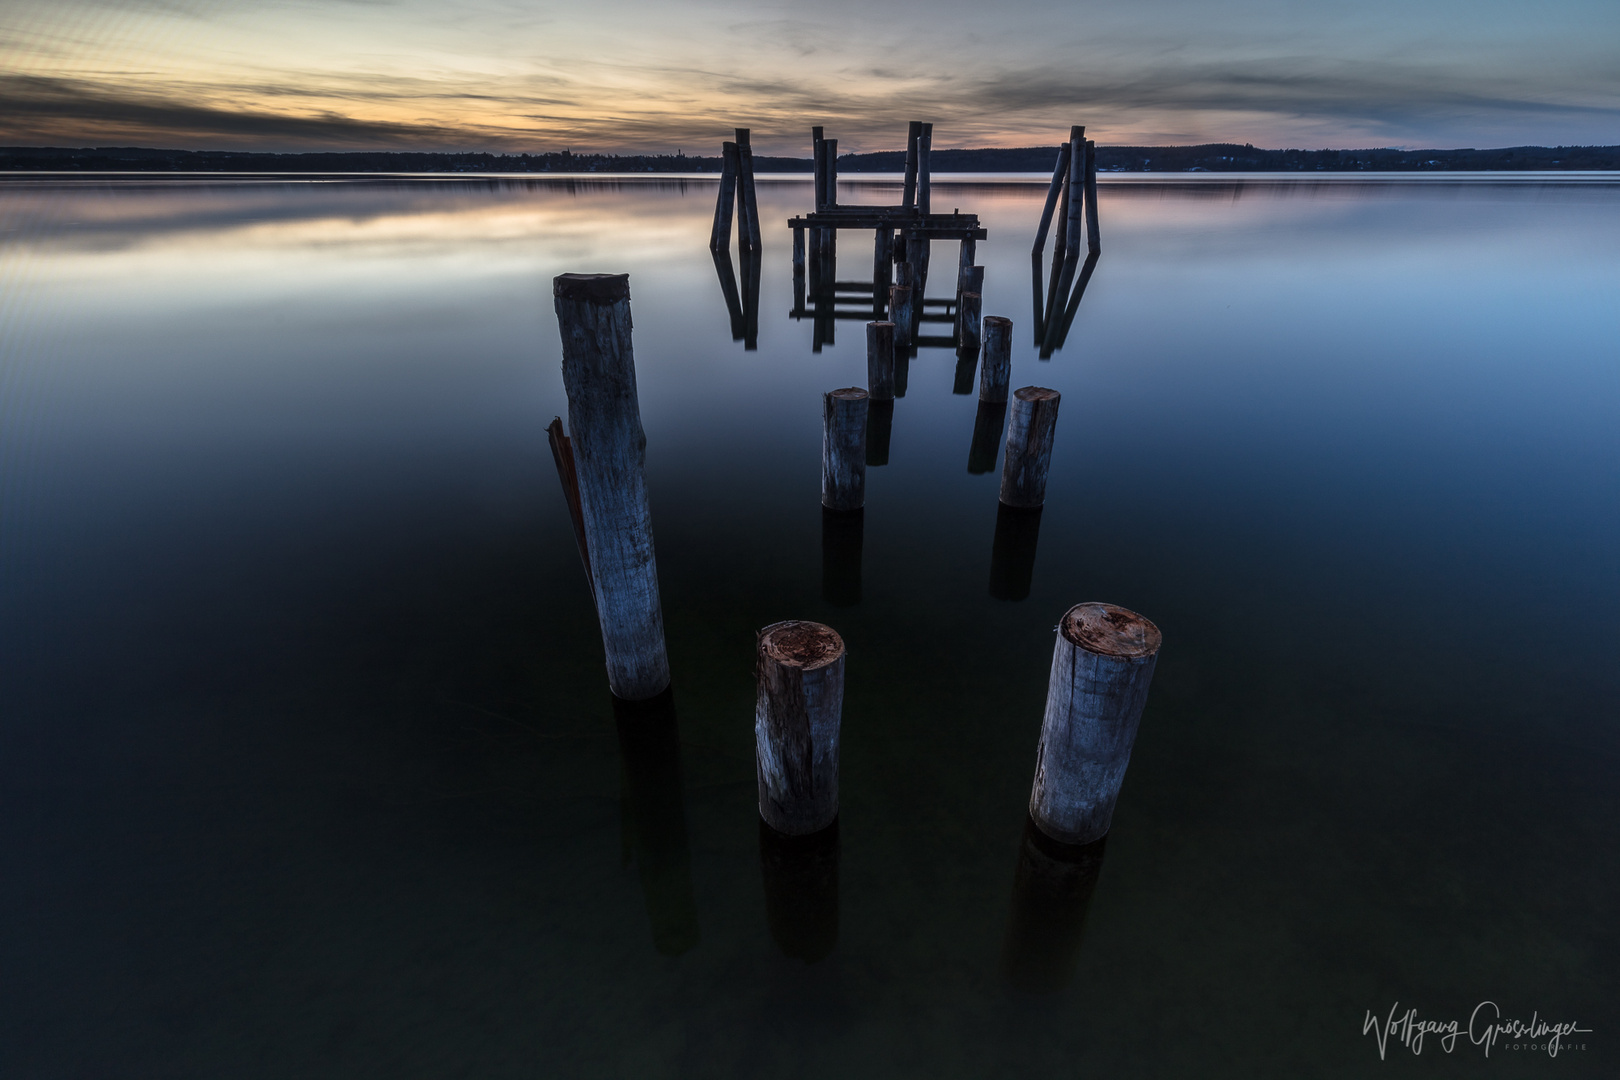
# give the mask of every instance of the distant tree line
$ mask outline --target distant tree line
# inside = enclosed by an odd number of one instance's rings
[[[328,152],[292,154],[128,148],[82,148],[0,147],[0,171],[133,171],[319,173],[557,173],[720,172],[721,158],[683,155],[623,155],[564,152],[522,154],[399,152]],[[1246,144],[1150,147],[1098,146],[1098,169],[1125,172],[1189,172],[1620,170],[1620,146],[1516,147],[1495,149],[1409,150],[1265,150]],[[1008,149],[933,150],[931,160],[935,172],[1046,172],[1054,166],[1057,146]],[[897,172],[904,168],[903,151],[840,155],[840,172]],[[754,156],[757,172],[810,172],[810,158]]]

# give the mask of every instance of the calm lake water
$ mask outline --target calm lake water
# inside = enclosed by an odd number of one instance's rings
[[[808,181],[761,181],[764,240],[757,350],[735,341],[708,240],[715,188],[703,179],[8,179],[0,187],[0,1069],[7,1077],[1062,1077],[1614,1076],[1620,1016],[1620,179],[1602,176],[1103,178],[1101,258],[1064,348],[1043,363],[1032,348],[1029,250],[1045,182],[963,177],[933,197],[984,218],[985,311],[1015,320],[1014,380],[1064,394],[1027,599],[990,595],[999,472],[968,471],[978,409],[947,349],[922,349],[894,412],[888,464],[869,470],[858,604],[824,600],[819,468],[822,391],[866,382],[861,320],[814,352],[812,320],[794,320],[788,217],[810,208]],[[650,487],[679,731],[678,759],[620,747],[592,606],[543,429],[565,407],[550,279],[568,272],[629,272]],[[1024,842],[1026,810],[1056,619],[1085,599],[1145,613],[1165,635],[1155,683],[1101,865],[1065,869]],[[849,644],[838,846],[808,853],[761,847],[753,759],[754,630],[785,617],[827,621]],[[1565,1052],[1391,1040],[1382,1064],[1366,1012],[1466,1023],[1478,1003],[1592,1029]],[[843,234],[839,279],[871,278],[870,235]],[[898,202],[894,183],[845,183],[844,202]],[[936,244],[930,294],[952,292],[956,250]]]

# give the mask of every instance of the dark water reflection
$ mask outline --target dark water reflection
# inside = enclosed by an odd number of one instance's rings
[[[1612,1075],[1617,992],[1620,640],[1620,185],[1594,179],[1103,179],[1104,247],[1061,350],[1042,363],[1031,323],[1029,246],[1046,181],[940,184],[934,200],[983,217],[984,313],[1014,319],[1013,386],[1040,383],[1064,394],[1046,506],[1035,526],[997,517],[1003,419],[960,390],[955,352],[930,346],[897,368],[897,402],[870,425],[867,503],[853,541],[819,516],[820,394],[866,379],[860,322],[796,320],[788,218],[808,202],[807,183],[762,181],[765,252],[752,269],[708,255],[712,180],[191,181],[0,184],[0,1074],[8,1075],[1349,1076],[1380,1067],[1361,1020],[1399,1001],[1431,1018],[1464,1018],[1481,998],[1594,1027],[1590,1051],[1490,1060],[1503,1075]],[[564,405],[548,281],[559,271],[630,271],[654,519],[678,715],[615,717],[589,597],[543,429]],[[1023,830],[1054,624],[1067,605],[1108,599],[1153,617],[1167,641],[1100,874],[1070,878],[1030,856]],[[753,632],[790,616],[830,622],[849,644],[838,846],[801,860],[762,839],[753,802]],[[1477,1073],[1477,1048],[1428,1045],[1425,1072]],[[839,261],[870,274],[872,246],[849,235]],[[945,297],[956,251],[940,249],[930,298]],[[864,179],[847,198],[885,202],[893,185]]]

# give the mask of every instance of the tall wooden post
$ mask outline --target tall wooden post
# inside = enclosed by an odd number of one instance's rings
[[[921,122],[911,121],[908,125],[907,147],[906,152],[902,207],[908,212],[914,209],[916,204],[918,169],[918,146],[922,128]]]
[[[793,228],[792,255],[794,302],[794,312],[796,316],[802,314],[805,298],[807,268],[805,231],[803,227]]]
[[[867,389],[870,401],[891,400],[894,396],[895,323],[888,321],[875,321],[867,323]]]
[[[749,129],[737,128],[736,133],[740,167],[738,172],[740,207],[746,228],[746,235],[739,231],[740,245],[744,240],[751,251],[758,252],[762,251],[762,235],[755,190],[755,181]]]
[[[823,127],[815,125],[812,129],[813,143],[813,165],[814,205],[817,212],[825,209],[825,183]]]
[[[1085,182],[1086,222],[1088,241],[1088,250],[1093,254],[1100,253],[1100,242],[1097,200],[1097,167],[1095,142],[1088,140],[1085,144],[1086,148],[1085,165]]]
[[[1046,836],[1065,844],[1087,844],[1102,838],[1108,831],[1147,698],[1162,638],[1157,626],[1142,616],[1111,604],[1085,603],[1074,606],[1062,617],[1056,637],[1045,712],[1029,809],[1032,820]]]
[[[931,213],[931,141],[932,127],[931,123],[923,123],[918,141],[918,181],[917,206],[919,214],[925,217]]]
[[[888,298],[888,291],[892,281],[893,263],[892,259],[894,232],[892,227],[887,226],[876,230],[874,248],[873,290],[875,318],[882,319]]]
[[[868,409],[868,392],[863,388],[849,387],[824,393],[824,423],[822,504],[829,509],[840,511],[858,510],[864,506],[865,454],[864,444]]]
[[[830,826],[837,816],[839,796],[839,753],[846,650],[839,634],[823,624],[795,620],[772,624],[759,632],[757,644],[756,749],[758,804],[762,819],[776,831],[792,836],[808,835]]]
[[[739,162],[737,145],[732,142],[724,142],[719,190],[710,246],[712,251],[729,250]]]
[[[981,342],[981,314],[982,302],[981,293],[970,291],[962,294],[959,310],[959,340],[958,347],[962,356],[969,358],[976,358]],[[971,381],[963,393],[971,392]]]
[[[645,440],[639,413],[633,355],[628,275],[566,274],[554,278],[554,301],[561,334],[563,373],[582,512],[611,691],[629,701],[647,700],[664,690],[670,682],[644,468]]]
[[[1061,395],[1055,390],[1031,386],[1017,389],[1013,395],[1000,494],[1000,501],[1010,507],[1029,508],[1042,506],[1055,434],[1055,427]]]
[[[1034,336],[1037,343],[1044,339],[1047,305],[1043,305],[1042,257],[1051,224],[1061,193],[1067,187],[1063,182],[1069,160],[1066,143],[1059,151],[1031,253],[1033,286]],[[1055,273],[1053,287],[1055,293]]]
[[[959,255],[958,278],[956,289],[958,295],[969,288],[966,279],[968,272],[975,264],[976,250],[976,240],[970,236],[962,239],[959,245]]]
[[[897,353],[903,350],[909,350],[912,345],[912,317],[911,289],[908,285],[897,284],[890,288],[890,318],[895,327],[895,348]],[[905,267],[910,264],[900,264]]]
[[[838,205],[837,192],[837,149],[838,143],[836,139],[828,139],[823,141],[825,168],[826,172],[825,191],[826,208],[830,209]]]

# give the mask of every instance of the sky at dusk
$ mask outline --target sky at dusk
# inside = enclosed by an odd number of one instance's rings
[[[946,0],[901,5],[847,0],[795,0],[794,4],[588,0],[566,4],[485,0],[334,0],[252,3],[223,0],[9,0],[0,7],[0,143],[15,145],[123,145],[262,150],[399,149],[522,151],[580,150],[715,153],[732,126],[752,127],[757,152],[808,156],[809,125],[824,124],[843,152],[898,148],[908,119],[932,120],[936,147],[1052,145],[1076,122],[1101,143],[1153,144],[1228,141],[1271,147],[1441,147],[1620,143],[1620,4],[1613,0],[1362,0],[1347,2],[1144,0],[1097,2]]]

